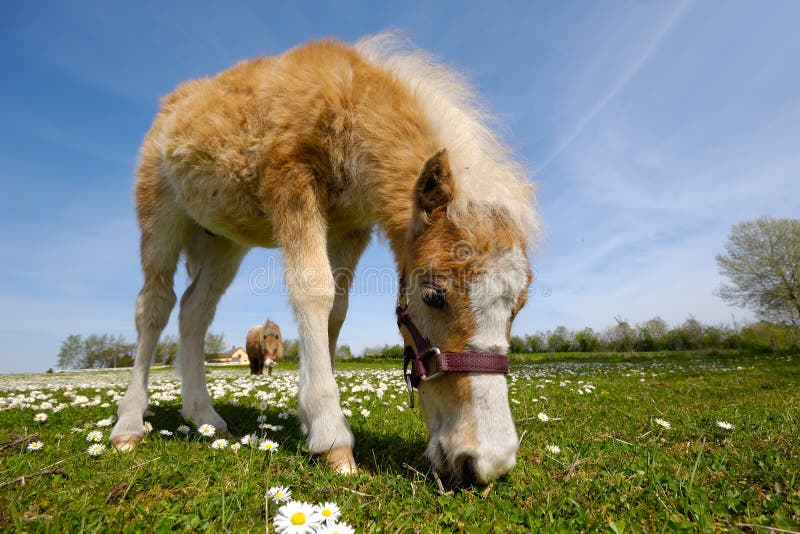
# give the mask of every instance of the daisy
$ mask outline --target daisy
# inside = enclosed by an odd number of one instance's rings
[[[34,421],[37,422],[44,422],[48,419],[48,415],[47,414],[42,412],[43,413],[37,413],[34,417]]]
[[[98,442],[102,440],[103,439],[103,435],[102,431],[94,430],[89,432],[86,436],[86,440],[89,441],[94,442]]]
[[[321,515],[326,524],[335,523],[337,519],[341,516],[341,511],[337,504],[332,502],[326,502],[315,506],[314,508],[317,513]]]
[[[545,448],[546,451],[552,454],[559,454],[561,451],[559,446],[557,445],[547,445]]]
[[[184,434],[188,434],[190,431],[190,427],[184,424],[182,424],[177,427],[177,431]]]
[[[318,534],[355,534],[354,528],[348,524],[344,522],[334,523],[324,525],[315,532]]]
[[[281,506],[273,521],[276,531],[280,533],[293,534],[299,534],[314,533],[322,522],[322,517],[316,513],[313,506],[308,503],[297,501],[291,501],[285,505]]]
[[[222,449],[227,448],[229,442],[225,439],[217,439],[211,444],[211,448],[218,450]]]
[[[169,430],[165,429],[163,429],[159,431],[160,434],[166,436],[172,436],[173,434],[173,432]]]
[[[28,444],[27,447],[28,450],[34,451],[42,449],[44,445],[43,442],[39,441],[35,441]]]
[[[209,437],[213,437],[216,431],[216,430],[214,426],[209,424],[203,424],[198,428],[198,432],[204,436]]]
[[[239,443],[234,443],[230,445],[231,450],[235,451],[233,452],[239,452],[237,451],[241,448],[241,444]]]
[[[107,418],[99,421],[96,424],[97,427],[107,427],[112,425],[113,423],[113,419],[111,418]]]
[[[152,432],[153,428],[152,424],[149,422],[144,422],[143,427],[143,429],[144,433],[148,433]]]
[[[266,439],[260,442],[258,448],[263,451],[275,452],[279,448],[279,444],[271,440]]]
[[[253,444],[256,440],[256,436],[252,434],[248,434],[241,438],[240,443],[243,445],[248,445]]]
[[[733,430],[736,426],[732,424],[727,422],[721,421],[719,421],[715,424],[720,428],[721,428],[725,430]]]
[[[106,446],[102,444],[98,443],[94,443],[88,447],[87,451],[90,456],[98,456],[104,452],[106,448]]]
[[[272,499],[277,503],[283,501],[287,501],[291,496],[291,490],[285,487],[272,487],[267,491],[266,496]]]
[[[342,408],[342,410],[343,414],[347,417],[351,417],[352,415],[352,410],[351,410],[348,408]]]
[[[361,415],[365,417],[369,417],[371,412],[367,409],[365,408],[360,411]]]
[[[665,429],[669,429],[671,428],[671,424],[667,421],[663,419],[659,418],[656,418],[655,421],[656,424],[664,428]]]
[[[544,412],[540,412],[537,416],[538,419],[543,422],[546,422],[550,420],[549,416],[547,416]]]

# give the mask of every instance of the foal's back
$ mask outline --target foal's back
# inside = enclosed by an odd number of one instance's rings
[[[247,245],[275,246],[270,215],[287,203],[291,189],[308,184],[291,183],[292,169],[299,165],[307,167],[320,203],[332,207],[354,187],[348,167],[361,135],[355,128],[366,98],[374,108],[377,93],[385,93],[377,107],[394,108],[392,101],[399,94],[405,99],[404,90],[386,73],[369,64],[352,48],[334,41],[321,41],[298,47],[279,56],[245,61],[213,77],[194,80],[181,85],[163,100],[163,106],[144,142],[137,182],[137,199],[142,217],[142,207],[155,203],[171,202],[208,231]]]

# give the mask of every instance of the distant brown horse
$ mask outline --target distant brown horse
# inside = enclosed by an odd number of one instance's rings
[[[181,255],[192,281],[182,297],[179,318],[183,416],[195,425],[212,424],[220,434],[228,428],[213,407],[204,369],[204,337],[220,300],[250,247],[280,247],[285,268],[285,283],[298,326],[299,346],[298,413],[309,451],[324,456],[334,470],[354,472],[353,435],[341,407],[332,358],[348,305],[348,296],[356,266],[376,227],[389,244],[401,277],[397,311],[412,368],[411,385],[416,386],[430,434],[426,453],[437,471],[485,483],[514,467],[518,444],[504,372],[512,322],[527,298],[531,275],[527,252],[538,230],[530,186],[523,169],[492,131],[464,78],[431,60],[423,51],[401,49],[390,35],[364,39],[354,46],[330,40],[302,45],[279,56],[245,61],[218,75],[187,82],[166,98],[142,146],[136,189],[144,283],[136,303],[137,351],[131,379],[110,438],[116,449],[132,449],[142,439],[149,370],[158,341],[176,301],[172,282]]]
[[[268,368],[268,373],[271,377],[273,367],[278,359],[282,356],[283,349],[281,333],[279,326],[271,320],[267,320],[264,324],[255,326],[248,331],[246,339],[246,349],[250,365],[250,375],[262,375],[265,362]]]

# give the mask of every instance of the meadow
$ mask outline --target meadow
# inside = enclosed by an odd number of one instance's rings
[[[0,529],[19,531],[195,531],[218,532],[271,531],[279,505],[264,495],[270,488],[285,487],[296,501],[337,504],[342,520],[361,532],[565,532],[764,531],[761,526],[800,531],[800,355],[736,355],[662,354],[639,358],[516,356],[508,379],[511,405],[521,442],[517,468],[486,487],[451,488],[439,484],[424,456],[426,429],[418,408],[410,409],[398,361],[338,361],[336,376],[357,442],[355,453],[362,470],[356,476],[335,475],[305,450],[295,410],[296,376],[292,364],[281,363],[272,377],[250,377],[245,367],[208,367],[208,382],[219,413],[228,421],[231,434],[225,444],[181,424],[179,381],[169,369],[152,371],[145,439],[134,453],[117,453],[106,447],[112,419],[130,372],[112,371],[0,376]]]

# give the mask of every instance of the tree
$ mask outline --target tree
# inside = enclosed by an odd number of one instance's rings
[[[207,332],[205,339],[205,351],[206,355],[216,355],[222,353],[225,347],[224,334],[216,334],[211,332]]]
[[[566,326],[560,325],[555,330],[548,332],[547,339],[547,344],[549,352],[569,352],[574,348],[573,343],[573,335]]]
[[[760,319],[790,327],[800,336],[800,219],[763,217],[734,225],[725,244],[725,254],[717,254],[716,259],[720,273],[729,278],[731,283],[720,287],[716,293],[728,303],[752,309]]]
[[[518,354],[527,352],[527,348],[524,339],[518,336],[511,336],[509,343],[509,353]]]
[[[62,343],[58,356],[56,367],[60,369],[68,369],[77,367],[79,362],[82,357],[83,347],[83,341],[80,335],[71,334]]]
[[[177,337],[173,335],[166,335],[158,344],[156,348],[155,358],[154,361],[168,365],[173,363],[178,352],[179,345]]]
[[[353,354],[350,346],[346,344],[343,344],[338,346],[336,350],[335,357],[339,359],[353,359]]]
[[[591,327],[586,327],[575,334],[576,341],[581,352],[595,352],[599,350],[600,344],[600,340],[598,336]]]

